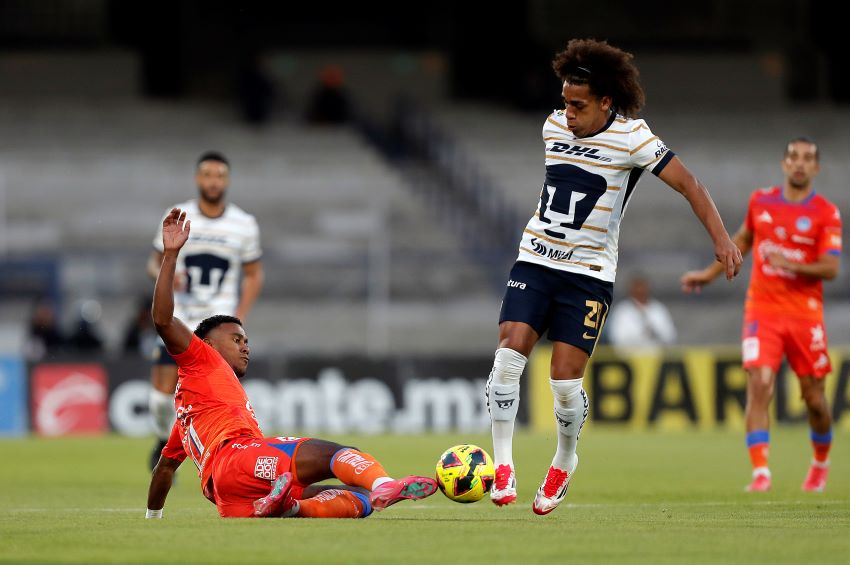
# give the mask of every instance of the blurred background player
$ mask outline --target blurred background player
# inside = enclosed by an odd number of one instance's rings
[[[645,276],[639,274],[632,277],[629,282],[628,297],[620,301],[612,306],[607,332],[612,345],[619,348],[640,349],[654,349],[673,344],[676,339],[676,329],[668,308],[660,301],[652,297],[650,282]]]
[[[230,165],[225,156],[216,152],[205,152],[197,161],[195,179],[198,189],[198,198],[179,205],[193,222],[192,236],[180,254],[175,281],[175,307],[178,317],[192,328],[209,316],[216,314],[232,315],[245,320],[261,290],[263,282],[259,228],[255,218],[234,204],[226,202],[226,193],[230,183]],[[170,432],[174,417],[174,395],[177,378],[177,366],[161,344],[156,352],[152,370],[149,409],[153,420],[157,441],[150,458],[151,468],[155,464]],[[157,277],[163,254],[161,226],[154,239],[154,248],[147,265],[147,272],[153,279]]]
[[[552,112],[543,125],[546,173],[537,211],[522,234],[518,259],[511,271],[500,315],[499,344],[486,389],[491,418],[496,478],[490,494],[493,502],[500,506],[516,501],[516,483],[512,452],[512,435],[519,402],[519,380],[533,347],[546,331],[553,344],[550,385],[554,396],[558,436],[557,451],[532,506],[536,514],[549,514],[564,498],[577,465],[576,444],[588,412],[588,399],[581,385],[584,369],[597,341],[609,309],[616,271],[619,222],[642,172],[647,169],[685,197],[711,237],[716,258],[730,280],[738,273],[742,255],[730,238],[706,188],[642,121],[634,117],[643,106],[644,96],[631,55],[604,42],[574,39],[555,58],[552,66],[561,82],[565,109]]]
[[[744,254],[753,249],[753,269],[745,303],[742,343],[743,365],[748,375],[746,411],[746,441],[753,469],[749,491],[768,491],[771,486],[771,475],[768,466],[769,426],[769,406],[773,396],[777,372],[784,354],[798,379],[808,411],[814,457],[801,489],[820,492],[825,488],[829,465],[828,456],[832,440],[831,419],[824,391],[825,376],[831,371],[823,313],[823,280],[831,280],[838,275],[842,242],[840,214],[837,207],[813,190],[812,181],[820,171],[818,146],[810,139],[801,136],[787,143],[782,164],[785,185],[758,190],[750,198],[745,222],[734,236],[734,241]],[[721,272],[717,265],[711,265],[705,269],[685,273],[681,279],[685,292],[698,292]]]
[[[312,517],[359,518],[403,500],[425,498],[437,491],[435,479],[416,476],[393,480],[373,457],[354,448],[318,439],[282,437],[265,438],[239,379],[245,375],[250,357],[248,338],[238,318],[221,314],[206,318],[193,332],[174,315],[174,283],[179,250],[189,238],[191,223],[184,212],[175,207],[163,221],[161,270],[155,286],[152,315],[157,331],[178,365],[179,378],[175,400],[177,419],[152,475],[149,489],[147,518],[160,518],[176,469],[189,454],[198,468],[203,494],[215,504],[221,517]],[[355,488],[312,485],[334,477]]]

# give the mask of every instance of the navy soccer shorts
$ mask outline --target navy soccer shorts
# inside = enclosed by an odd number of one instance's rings
[[[591,355],[599,337],[612,300],[613,283],[574,273],[561,271],[526,262],[517,261],[512,268],[501,308],[499,323],[506,321],[522,322],[528,324],[542,337],[548,332],[548,340],[567,343],[583,350]]]

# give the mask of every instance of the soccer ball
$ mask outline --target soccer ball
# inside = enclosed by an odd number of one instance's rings
[[[439,488],[448,498],[456,502],[465,503],[475,502],[483,498],[489,491],[494,481],[495,475],[494,466],[490,455],[477,445],[464,444],[452,447],[445,451],[440,457],[436,465],[436,477]]]

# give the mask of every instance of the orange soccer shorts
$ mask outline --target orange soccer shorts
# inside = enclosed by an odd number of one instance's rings
[[[222,445],[214,457],[212,474],[215,502],[220,515],[224,517],[253,517],[253,501],[269,494],[273,482],[281,473],[294,471],[293,460],[300,445],[309,438],[273,437],[264,438],[244,437],[230,440]],[[298,499],[306,485],[300,484],[296,475],[291,494]]]
[[[742,335],[742,352],[743,368],[767,366],[778,372],[784,354],[792,370],[799,376],[812,376],[818,378],[824,377],[831,372],[831,365],[827,350],[827,339],[825,327],[822,320],[810,320],[773,315],[769,316],[748,314],[745,318]]]

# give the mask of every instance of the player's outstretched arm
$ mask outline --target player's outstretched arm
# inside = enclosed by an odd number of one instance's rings
[[[673,157],[658,177],[675,190],[683,195],[689,202],[695,214],[702,223],[712,239],[716,259],[723,267],[727,280],[731,280],[739,273],[742,262],[742,255],[740,250],[730,237],[725,227],[713,201],[706,188],[684,165],[678,157]]]
[[[152,316],[157,332],[162,338],[168,351],[172,354],[179,354],[186,351],[191,341],[192,333],[180,320],[174,317],[174,282],[178,253],[188,239],[190,228],[190,221],[186,220],[186,213],[177,208],[173,208],[163,222],[163,241],[164,247],[162,260],[155,286],[152,310]]]
[[[181,461],[162,456],[153,471],[148,496],[146,518],[161,518],[164,505],[169,491],[173,482],[174,475],[181,462]]]
[[[703,287],[709,284],[724,271],[724,265],[717,261],[704,268],[705,269],[685,272],[680,280],[683,291],[687,293],[699,293]],[[742,256],[746,255],[751,249],[753,239],[753,235],[743,223],[739,229],[732,238],[732,240],[741,252]]]

